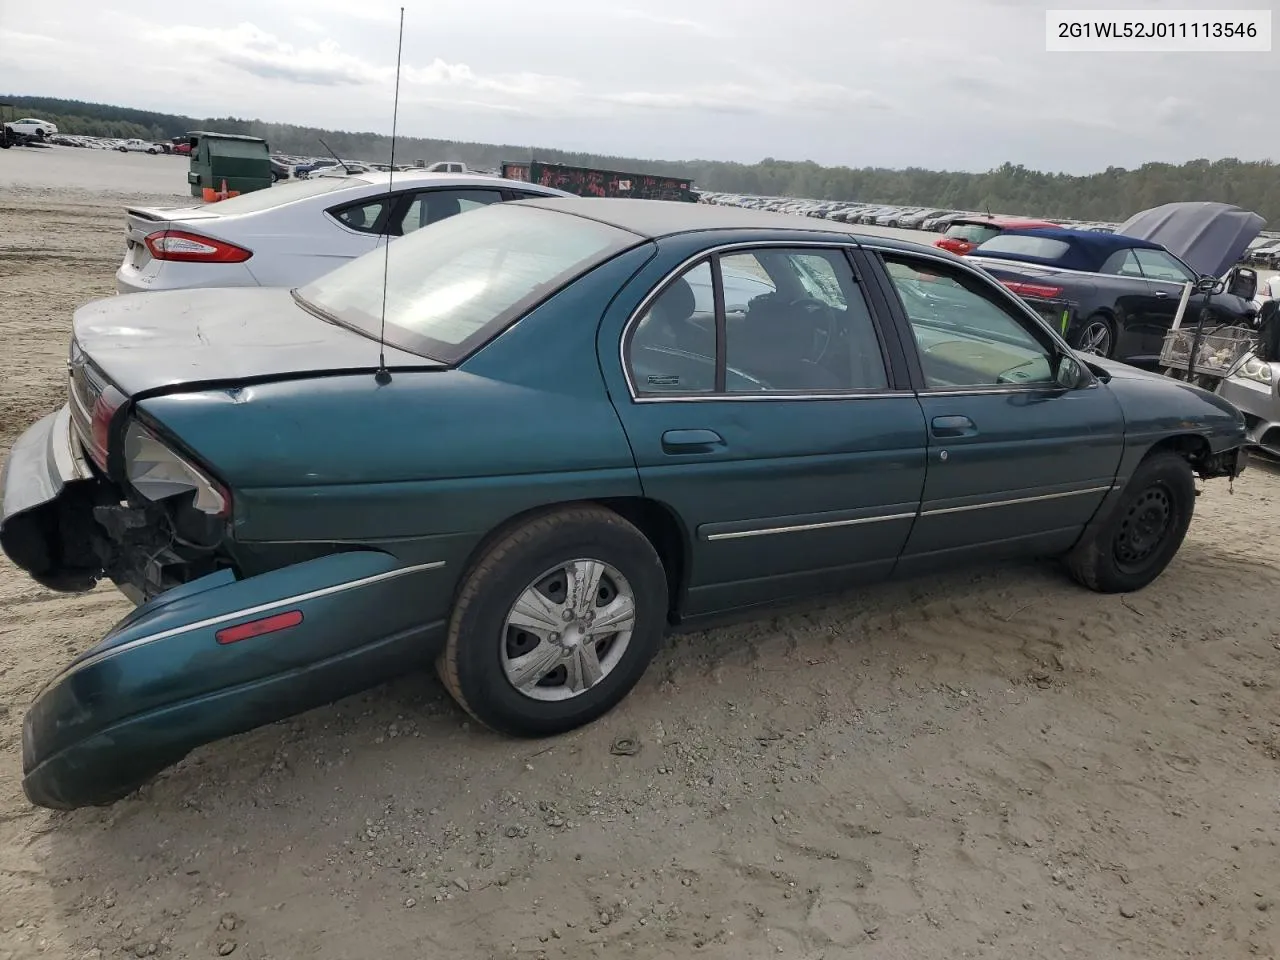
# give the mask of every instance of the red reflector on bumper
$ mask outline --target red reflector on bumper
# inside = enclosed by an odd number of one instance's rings
[[[240,624],[220,630],[214,635],[218,644],[228,644],[289,628],[300,624],[304,619],[301,611],[295,610]]]

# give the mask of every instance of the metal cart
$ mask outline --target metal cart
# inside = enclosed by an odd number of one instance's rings
[[[1252,325],[1236,324],[1213,325],[1205,322],[1208,311],[1198,310],[1196,323],[1183,326],[1182,322],[1195,284],[1187,283],[1173,325],[1163,341],[1159,362],[1162,374],[1212,390],[1257,348],[1259,343],[1259,333]],[[1211,291],[1205,289],[1206,299]]]

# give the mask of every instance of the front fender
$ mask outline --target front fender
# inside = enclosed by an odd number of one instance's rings
[[[63,809],[114,800],[201,744],[266,724],[358,691],[427,661],[443,635],[451,585],[441,574],[443,560],[405,566],[385,552],[362,550],[324,556],[239,581],[224,571],[166,593],[131,612],[106,638],[76,659],[41,691],[26,716],[23,733],[24,788],[33,803]],[[301,620],[284,629],[231,642],[219,642],[218,631],[295,611]]]

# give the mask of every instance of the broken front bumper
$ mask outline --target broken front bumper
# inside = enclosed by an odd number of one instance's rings
[[[442,574],[443,560],[405,563],[381,551],[359,550],[325,556],[240,580],[227,569],[171,590],[131,612],[107,637],[73,661],[40,692],[25,718],[23,729],[23,789],[32,803],[56,809],[107,804],[121,798],[201,744],[255,728],[354,693],[429,662],[444,635],[452,582]]]

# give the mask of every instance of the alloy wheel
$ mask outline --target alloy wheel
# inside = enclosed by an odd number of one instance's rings
[[[1089,324],[1081,334],[1079,352],[1106,357],[1109,356],[1111,345],[1111,333],[1108,324],[1104,321],[1098,320]]]

